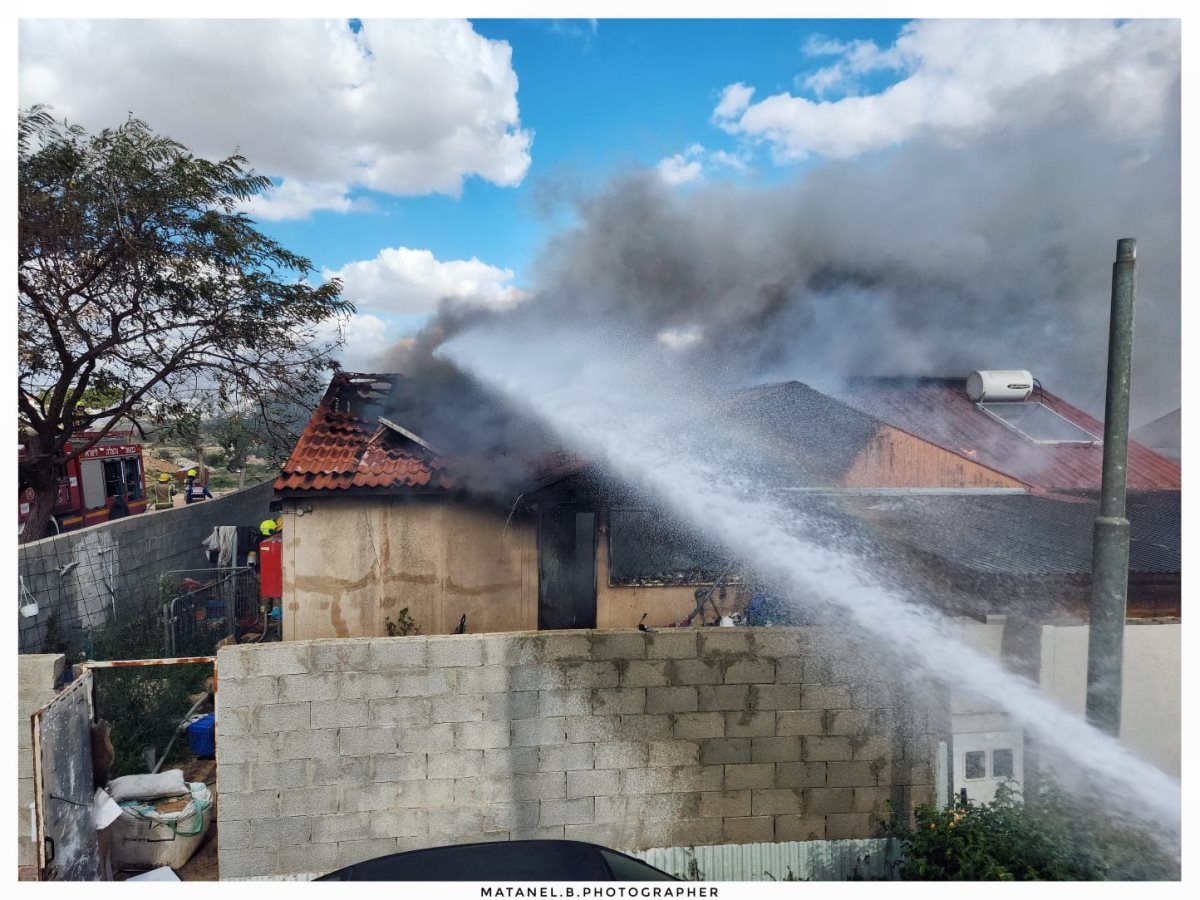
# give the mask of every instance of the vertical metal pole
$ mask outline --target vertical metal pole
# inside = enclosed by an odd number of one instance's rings
[[[1134,301],[1136,292],[1136,240],[1131,238],[1119,239],[1113,268],[1100,515],[1095,519],[1088,655],[1086,717],[1094,726],[1116,737],[1120,729],[1123,639],[1126,613],[1129,549],[1129,523],[1125,517],[1129,406]]]

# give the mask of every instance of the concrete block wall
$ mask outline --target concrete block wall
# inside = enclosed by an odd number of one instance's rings
[[[103,625],[111,608],[156,602],[158,576],[168,571],[209,566],[201,543],[217,525],[257,525],[267,514],[273,495],[272,482],[266,482],[210,501],[120,519],[62,535],[20,545],[18,555],[18,589],[21,604],[36,600],[40,612],[28,619],[18,614],[19,652],[41,653],[48,621],[55,610],[62,632],[77,638],[84,629]]]
[[[934,746],[948,724],[942,709],[913,708],[889,680],[841,650],[836,634],[818,628],[720,628],[663,632],[585,631],[327,640],[220,649],[217,704],[220,868],[224,878],[323,872],[382,854],[449,843],[526,838],[576,838],[624,850],[705,844],[871,837],[888,801],[902,809],[932,797]]]
[[[36,866],[36,847],[30,836],[30,805],[34,799],[33,761],[31,719],[33,713],[54,698],[56,685],[65,668],[65,657],[60,654],[30,654],[18,656],[17,760],[18,764],[17,833],[18,841],[18,867]]]

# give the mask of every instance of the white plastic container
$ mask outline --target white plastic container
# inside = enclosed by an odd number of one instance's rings
[[[111,827],[113,831],[111,855],[114,868],[149,869],[167,866],[177,870],[186,864],[203,843],[211,825],[212,806],[208,805],[200,811],[201,821],[197,834],[186,834],[195,827],[195,813],[179,820],[177,826],[179,833],[167,823],[138,817],[128,813],[122,814]]]

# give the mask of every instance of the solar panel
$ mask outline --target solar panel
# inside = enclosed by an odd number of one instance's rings
[[[1027,402],[983,402],[976,404],[980,409],[1032,441],[1040,443],[1100,443],[1101,439],[1037,401]]]

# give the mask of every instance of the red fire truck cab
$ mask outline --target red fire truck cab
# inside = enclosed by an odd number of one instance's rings
[[[111,432],[77,457],[57,467],[58,494],[46,535],[75,530],[110,520],[144,512],[147,506],[141,445],[132,441],[132,432]],[[23,524],[28,514],[33,496],[32,490],[25,490],[19,497],[19,522]],[[72,437],[76,444],[87,442],[94,436],[94,432],[80,432]],[[72,445],[69,441],[63,451],[64,458],[71,453]],[[25,456],[25,444],[20,444],[19,457]]]

